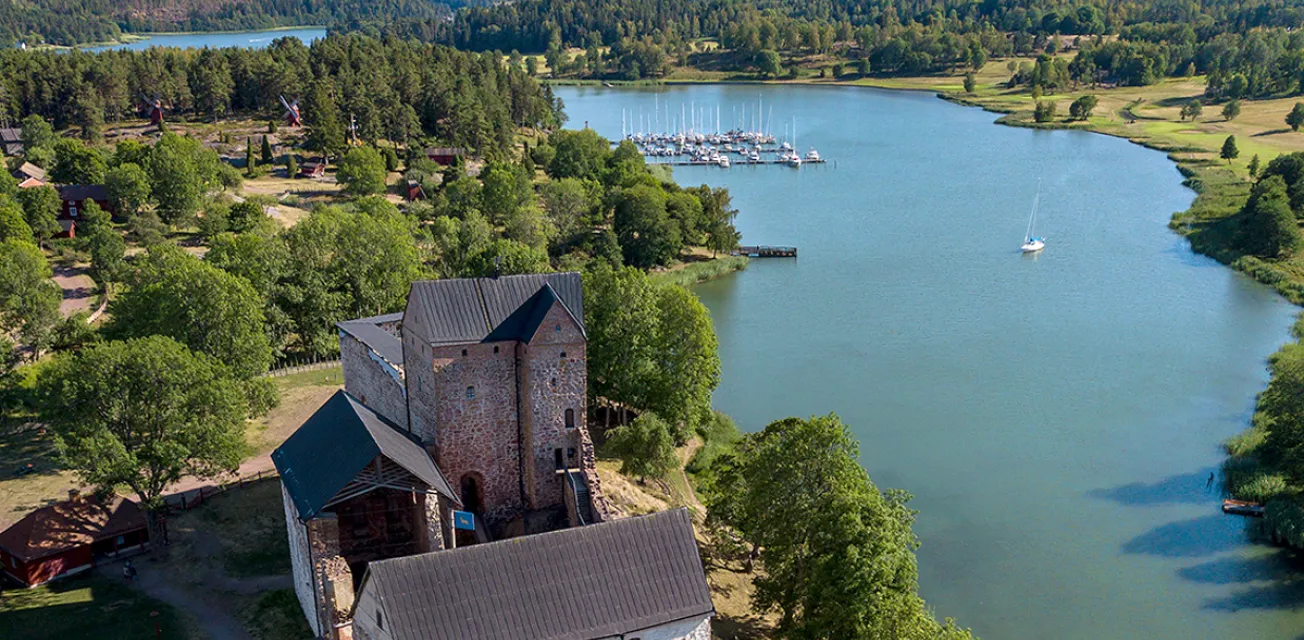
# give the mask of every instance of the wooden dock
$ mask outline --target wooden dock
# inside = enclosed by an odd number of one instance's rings
[[[740,246],[733,253],[733,255],[741,255],[756,258],[796,258],[798,254],[797,247],[791,246],[773,246],[761,245],[759,246]]]
[[[719,166],[716,162],[688,160],[672,157],[645,156],[647,164],[651,165],[655,164],[677,166],[697,166],[714,167]],[[730,159],[730,167],[769,165],[788,165],[786,161],[774,159],[764,159],[755,161],[747,160],[736,160]],[[803,165],[827,164],[829,160],[821,159],[819,160],[802,160]]]

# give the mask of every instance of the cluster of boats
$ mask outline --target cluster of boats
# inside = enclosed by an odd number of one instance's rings
[[[777,147],[764,146],[774,142],[773,137],[762,134],[752,134],[740,132],[730,132],[726,134],[629,135],[627,139],[637,144],[644,155],[650,158],[677,158],[690,165],[712,165],[727,168],[734,164],[786,164],[797,168],[803,163],[820,163],[824,161],[817,150],[812,148],[803,157],[785,141]]]

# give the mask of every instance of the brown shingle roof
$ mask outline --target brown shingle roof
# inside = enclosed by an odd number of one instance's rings
[[[38,509],[0,533],[0,546],[12,555],[23,561],[30,561],[59,553],[80,546],[146,528],[145,516],[133,501],[117,496],[102,500],[93,496],[76,498]]]
[[[507,638],[528,638],[532,640],[588,640],[618,636],[674,622],[713,614],[714,610],[688,512],[682,509],[462,548],[370,563],[361,590],[373,589],[383,611],[385,623],[394,640],[497,640]]]

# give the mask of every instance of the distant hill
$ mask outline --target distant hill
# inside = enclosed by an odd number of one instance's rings
[[[451,8],[464,4],[462,0],[301,0],[0,0],[0,46],[12,46],[16,43],[70,45],[117,40],[122,33],[145,32],[247,30],[291,26],[390,21],[399,18],[437,19],[451,16]]]

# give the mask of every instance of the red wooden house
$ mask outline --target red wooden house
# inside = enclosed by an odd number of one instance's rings
[[[133,501],[117,496],[102,499],[94,496],[76,497],[38,509],[0,533],[0,564],[5,575],[28,587],[37,586],[57,578],[87,570],[104,561],[145,549],[149,539],[147,524],[143,513]]]
[[[426,149],[426,154],[429,159],[441,165],[447,166],[452,165],[457,157],[461,157],[466,155],[465,149],[458,147],[432,147]]]
[[[326,167],[325,163],[310,162],[302,165],[298,177],[301,178],[320,178],[324,176]]]
[[[63,205],[58,219],[63,230],[62,237],[75,237],[76,224],[85,210],[87,201],[94,201],[102,210],[112,213],[106,188],[102,185],[61,185],[56,188]]]

